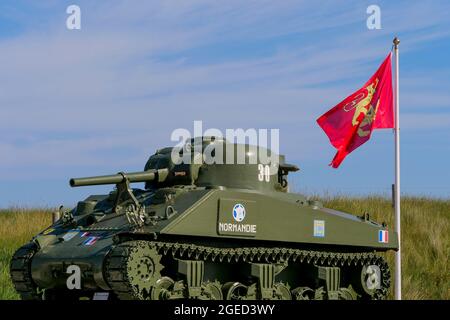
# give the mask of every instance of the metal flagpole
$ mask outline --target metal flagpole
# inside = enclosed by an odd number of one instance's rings
[[[395,54],[395,130],[394,128],[395,136],[395,231],[398,236],[398,242],[399,248],[395,255],[395,300],[401,300],[401,238],[400,215],[400,138],[399,115],[399,57],[398,46],[400,41],[396,36],[393,41]]]

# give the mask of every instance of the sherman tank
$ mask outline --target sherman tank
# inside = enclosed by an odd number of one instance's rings
[[[382,253],[398,249],[398,236],[384,224],[373,222],[365,212],[360,216],[325,208],[320,202],[311,200],[299,194],[289,192],[288,175],[298,170],[297,166],[286,163],[284,156],[273,153],[267,148],[228,142],[222,138],[203,137],[190,140],[181,148],[171,147],[160,149],[148,159],[143,171],[91,177],[70,179],[71,187],[106,185],[116,186],[109,194],[89,196],[70,210],[60,207],[56,221],[15,252],[10,265],[11,280],[22,299],[48,300],[61,299],[123,299],[158,300],[181,299],[235,300],[381,299],[386,298],[390,287],[390,271]],[[131,188],[132,183],[146,183],[140,188]]]

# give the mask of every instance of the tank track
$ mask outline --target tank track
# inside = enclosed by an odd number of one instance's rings
[[[36,252],[37,248],[35,243],[31,242],[18,249],[14,254],[11,260],[10,265],[10,274],[14,287],[20,296],[22,300],[42,300],[42,292],[40,292],[37,286],[33,282],[31,276],[31,259]]]
[[[170,256],[177,259],[184,259],[209,262],[237,262],[260,263],[306,263],[312,266],[316,265],[334,267],[377,265],[381,271],[380,288],[376,289],[371,298],[376,299],[385,299],[389,291],[390,283],[390,271],[387,262],[375,252],[360,252],[342,253],[327,251],[315,251],[290,248],[248,247],[232,248],[212,247],[201,245],[162,241],[154,241],[136,240],[123,242],[112,249],[105,262],[105,275],[108,283],[116,295],[121,299],[130,299],[143,298],[136,296],[136,288],[130,285],[129,272],[125,266],[129,253],[137,247],[142,246],[150,246],[158,254],[162,256]]]

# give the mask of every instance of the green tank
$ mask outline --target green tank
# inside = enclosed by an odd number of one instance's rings
[[[390,271],[382,253],[398,249],[398,236],[384,225],[370,220],[367,214],[358,216],[326,208],[319,202],[289,191],[287,175],[299,169],[285,162],[285,157],[271,153],[269,149],[243,144],[235,144],[219,138],[205,137],[191,140],[181,148],[166,148],[159,150],[149,158],[143,171],[85,178],[69,179],[72,187],[112,184],[116,186],[108,195],[90,195],[71,210],[59,208],[58,219],[15,253],[10,264],[10,274],[16,290],[23,299],[149,299],[156,300],[179,299],[241,300],[386,299],[390,286]],[[144,189],[131,188],[130,183],[145,182]],[[272,160],[267,164],[267,154]]]

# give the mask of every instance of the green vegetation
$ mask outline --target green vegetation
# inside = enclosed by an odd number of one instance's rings
[[[402,248],[402,299],[450,299],[450,281],[449,266],[450,240],[450,200],[443,200],[414,197],[402,197],[401,204]],[[385,222],[393,230],[394,213],[390,199],[374,196],[362,198],[334,197],[322,200],[325,206],[339,210],[360,215],[364,213],[369,213],[371,219],[380,222]],[[394,274],[394,251],[386,254],[392,275]],[[390,299],[393,299],[393,289],[394,279],[392,279]]]
[[[36,234],[41,231],[46,227],[51,224],[51,209],[30,209],[13,208],[5,210],[0,210],[0,299],[20,299],[13,287],[9,277],[9,265],[11,257],[18,248],[29,241]]]
[[[403,294],[404,299],[450,299],[450,276],[449,269],[450,237],[450,200],[443,200],[413,197],[403,197],[402,202]],[[29,241],[31,237],[49,225],[51,221],[51,209],[28,209],[12,208],[10,209],[0,210],[0,299],[18,299],[9,279],[9,262],[12,255],[17,248]],[[385,221],[389,226],[393,227],[393,211],[390,200],[382,197],[371,196],[363,198],[333,197],[321,199],[327,207],[360,215],[366,212],[370,214],[371,219],[381,222]],[[387,253],[387,258],[393,271],[394,253]]]

